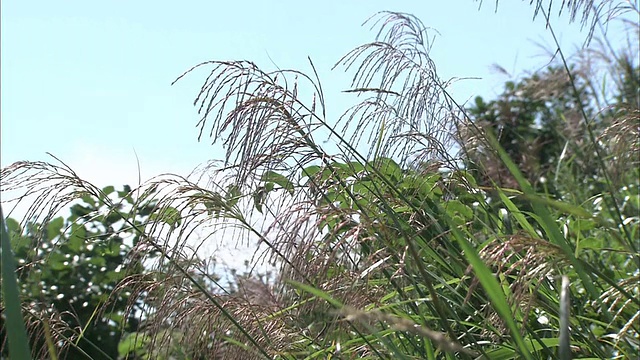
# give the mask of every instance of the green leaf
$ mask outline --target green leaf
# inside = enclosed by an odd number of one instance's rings
[[[114,186],[112,186],[110,185],[103,188],[102,191],[103,192],[105,196],[107,196],[114,192],[115,190]]]
[[[47,239],[50,241],[54,240],[56,237],[60,235],[62,227],[64,226],[64,219],[61,217],[57,217],[49,222],[47,226]]]
[[[83,192],[83,194],[80,198],[85,204],[89,204],[90,206],[95,208],[97,204],[95,197],[94,197],[90,194],[87,192]]]
[[[85,226],[75,223],[71,225],[71,233],[67,241],[67,244],[72,251],[80,251],[87,237]]]
[[[65,256],[65,255],[60,252],[56,251],[50,253],[48,258],[47,259],[47,264],[52,270],[57,271],[65,270],[65,269],[69,268],[69,265],[68,260]],[[66,265],[65,262],[67,262],[68,263]]]
[[[227,191],[225,197],[228,206],[231,207],[235,206],[238,202],[242,195],[240,191],[240,188],[236,185],[230,185],[227,189]]]
[[[92,213],[95,210],[92,208],[83,206],[79,204],[78,204],[71,206],[71,211],[72,215],[70,218],[72,221],[78,218],[83,218]]]
[[[174,228],[180,225],[181,221],[181,216],[180,212],[176,209],[172,207],[164,207],[166,208],[161,208],[156,211],[149,216],[149,221],[159,221],[164,223]]]
[[[291,280],[287,280],[286,283],[290,284],[293,287],[304,292],[311,294],[319,298],[323,299],[332,305],[337,308],[342,308],[343,304],[339,301],[333,298],[331,295],[316,288],[308,285]]]
[[[401,205],[401,206],[394,207],[393,210],[397,213],[413,213],[414,209],[410,207],[405,205]]]
[[[137,332],[129,334],[123,339],[122,339],[118,345],[118,353],[121,357],[125,357],[132,353],[139,357],[143,357],[146,353],[146,346],[149,341],[149,337],[142,333]]]
[[[268,192],[265,188],[266,187],[258,187],[254,193],[253,194],[254,206],[259,213],[262,213],[262,206],[265,198]],[[271,183],[266,183],[269,184],[273,184]]]
[[[11,245],[15,255],[17,259],[23,258],[27,258],[29,253],[34,251],[34,246],[32,245],[33,241],[30,237],[26,236],[22,236],[19,234],[14,232],[10,232],[9,235],[11,239]]]
[[[87,259],[89,264],[92,264],[99,268],[105,266],[107,263],[106,259],[103,257],[99,255],[95,255],[97,256],[92,256],[91,258]]]
[[[500,198],[509,211],[509,214],[513,216],[516,220],[520,226],[528,232],[530,236],[537,238],[539,236],[533,226],[529,222],[524,215],[511,200],[504,192],[502,189],[496,186],[496,189]]]
[[[104,226],[108,227],[114,224],[123,219],[123,216],[127,216],[121,212],[122,206],[122,204],[115,204],[113,208],[107,213],[105,217],[102,221]]]
[[[365,169],[365,166],[358,162],[353,161],[346,163],[339,163],[337,162],[332,164],[332,167],[337,170],[337,175],[341,178],[354,176]]]
[[[568,214],[583,218],[592,218],[593,214],[587,211],[581,207],[552,199],[547,198],[535,195],[536,194],[528,194],[523,197],[532,202],[541,204],[546,205],[561,211]]]
[[[380,173],[386,177],[389,181],[397,182],[401,180],[403,172],[399,165],[393,160],[389,158],[377,158],[373,163]]]
[[[261,180],[264,182],[270,182],[274,183],[278,185],[283,189],[287,190],[291,194],[293,195],[294,189],[293,185],[288,178],[276,172],[272,171],[266,171],[263,175]]]
[[[122,198],[124,199],[128,197],[131,192],[132,188],[128,185],[124,185],[123,187],[123,191],[118,191],[118,197]]]
[[[458,178],[465,184],[469,186],[469,187],[473,189],[477,189],[478,185],[476,180],[472,174],[468,171],[462,170],[461,170],[454,172],[453,177]]]
[[[583,250],[589,249],[592,250],[601,251],[604,246],[604,240],[600,238],[593,237],[589,237],[583,239],[577,243],[577,248],[576,253],[578,253]]]
[[[316,165],[312,165],[307,167],[302,170],[302,176],[305,177],[311,177],[315,176],[318,172],[320,172],[322,168],[321,167]]]
[[[27,253],[33,249],[32,242],[32,238],[26,236],[22,236],[22,229],[19,222],[11,218],[7,218],[5,223],[8,229],[8,233],[11,240],[11,246],[17,258],[25,258]]]
[[[110,282],[115,283],[121,280],[125,277],[126,273],[125,271],[110,271],[105,274],[105,277],[106,281]]]
[[[12,218],[7,218],[5,222],[6,225],[8,230],[9,234],[13,235],[14,234],[18,234],[18,235],[22,234],[22,229],[19,222]]]
[[[109,256],[113,257],[119,255],[121,252],[120,244],[114,241],[110,241],[112,242],[109,242],[107,247],[104,248],[102,256]]]
[[[446,202],[445,208],[449,212],[450,216],[460,216],[462,219],[467,220],[471,219],[473,216],[473,211],[471,208],[457,200],[450,200]]]

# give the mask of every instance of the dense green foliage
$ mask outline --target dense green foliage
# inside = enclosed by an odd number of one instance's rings
[[[587,103],[589,96],[585,84],[578,84],[578,102],[571,90],[571,82],[564,69],[556,67],[515,82],[507,82],[503,93],[495,100],[485,102],[482,97],[477,97],[474,104],[469,108],[469,113],[473,118],[475,123],[489,128],[496,134],[501,145],[531,183],[539,186],[539,190],[548,191],[555,196],[555,185],[548,183],[555,178],[555,172],[566,144],[577,144],[583,141],[586,136],[578,109],[582,107],[587,109],[587,116],[592,117],[595,112]],[[482,179],[482,185],[491,186],[493,180],[499,185],[514,188],[518,185],[499,159],[491,159],[488,148],[484,152],[471,154],[470,159],[473,163],[467,165],[472,168],[480,161],[490,179]],[[582,160],[580,172],[590,171],[583,166],[590,161]],[[546,189],[540,183],[541,179],[548,180],[545,184]]]
[[[70,214],[67,218],[57,217],[48,221],[45,225],[29,222],[23,228],[16,220],[9,218],[7,222],[15,257],[19,265],[17,273],[23,301],[29,305],[31,344],[34,352],[46,358],[49,345],[64,344],[63,355],[67,358],[82,358],[105,359],[116,358],[118,345],[123,331],[136,330],[138,321],[136,314],[128,309],[130,305],[137,306],[142,304],[129,304],[129,290],[121,289],[114,291],[125,277],[142,272],[143,268],[140,263],[129,263],[127,256],[133,244],[140,238],[122,218],[128,219],[136,224],[142,224],[151,212],[153,206],[137,207],[134,212],[124,211],[125,206],[130,208],[135,202],[127,185],[123,191],[115,192],[113,186],[102,189],[100,197],[84,196],[70,208]],[[105,203],[106,196],[117,195],[117,204]],[[6,334],[3,321],[3,339]]]
[[[587,51],[569,63],[559,48],[560,60],[547,69],[507,82],[503,94],[492,100],[478,99],[466,109],[456,104],[437,75],[424,42],[425,26],[408,14],[382,13],[376,18],[381,29],[375,42],[353,49],[338,64],[356,70],[351,91],[367,97],[335,124],[326,119],[324,97],[319,81],[295,71],[264,72],[251,62],[208,62],[199,66],[212,69],[195,101],[203,115],[199,130],[210,127],[212,139],[225,139],[226,167],[209,169],[212,181],[206,184],[177,176],[158,177],[139,187],[140,198],[134,200],[128,191],[117,193],[129,206],[125,209],[107,197],[113,188],[99,190],[56,167],[21,162],[2,170],[3,186],[19,189],[29,171],[49,174],[65,186],[37,183],[51,200],[67,187],[84,203],[73,205],[70,218],[27,222],[23,227],[8,219],[22,288],[34,353],[79,358],[81,348],[90,358],[167,359],[353,359],[478,359],[636,358],[640,348],[639,252],[640,220],[639,65],[633,50],[599,52],[599,59],[608,65],[606,74],[598,71]],[[230,238],[259,244],[248,272],[223,284],[213,260],[200,257],[199,249]],[[316,137],[328,133],[338,152],[330,154]],[[263,276],[252,268],[267,263],[277,268],[276,276]],[[66,350],[47,350],[47,335],[63,335],[53,342]],[[56,316],[44,317],[42,304],[51,304]],[[49,214],[42,201],[35,212]],[[314,94],[307,103],[302,97],[306,90]],[[612,86],[599,86],[608,75]]]

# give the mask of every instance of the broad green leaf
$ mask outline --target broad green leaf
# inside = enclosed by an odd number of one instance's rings
[[[118,354],[123,358],[129,354],[132,353],[139,357],[146,355],[146,346],[149,341],[148,336],[143,333],[136,332],[129,334],[123,339],[122,339],[118,345]]]
[[[473,215],[473,211],[471,208],[457,200],[450,200],[445,203],[445,208],[448,212],[450,216],[459,216],[463,218],[461,219],[467,220],[471,219]]]
[[[92,208],[86,207],[79,204],[78,204],[71,206],[71,211],[72,215],[70,218],[72,221],[79,218],[83,218],[92,213],[95,210]]]
[[[14,235],[21,235],[22,233],[22,229],[19,222],[12,218],[7,218],[5,221],[8,231],[9,234],[13,236]]]
[[[413,211],[413,209],[411,207],[402,205],[404,206],[400,206],[394,207],[394,211],[397,213],[412,213]]]
[[[89,204],[90,206],[95,208],[97,204],[95,197],[88,193],[84,193],[84,195],[80,198],[85,204]]]
[[[592,250],[601,251],[603,247],[604,243],[603,239],[594,237],[589,237],[581,240],[577,243],[577,248],[576,253],[578,253],[583,250],[589,249]]]
[[[103,256],[116,256],[120,254],[121,252],[120,244],[114,241],[110,241],[103,251]]]
[[[282,188],[286,190],[291,194],[293,194],[294,188],[292,184],[287,177],[276,172],[272,171],[268,171],[263,174],[261,181],[266,182],[270,182],[274,183],[278,185]]]
[[[474,176],[468,171],[462,170],[458,170],[453,173],[452,177],[455,178],[459,178],[471,188],[473,189],[477,189],[478,185],[476,180]]]
[[[104,257],[97,255],[92,257],[86,260],[88,260],[88,263],[92,264],[99,268],[104,266],[107,264],[107,260]]]
[[[110,186],[112,185],[108,186],[107,186],[102,189],[102,192],[107,196],[114,192],[115,190],[114,186]]]
[[[442,179],[440,174],[433,174],[422,178],[418,177],[419,187],[420,191],[423,196],[432,198],[435,194],[436,197],[441,197],[443,193],[441,188],[438,185],[438,181]]]
[[[227,203],[227,199],[222,197],[219,193],[207,191],[196,194],[191,197],[192,201],[191,206],[204,205],[209,215],[214,214],[212,213],[218,214],[229,209],[229,205]]]
[[[117,282],[121,280],[125,277],[126,273],[125,271],[110,271],[105,274],[105,280],[109,282]]]
[[[359,181],[355,183],[352,187],[352,191],[354,194],[358,194],[368,198],[370,198],[374,195],[373,192],[373,181],[364,180],[363,181]]]
[[[118,191],[118,197],[125,199],[129,197],[130,194],[132,189],[131,188],[129,185],[124,185],[122,191]]]
[[[312,177],[322,170],[321,166],[313,165],[307,167],[302,170],[302,176],[305,177]]]
[[[29,251],[33,251],[32,240],[29,236],[22,236],[22,229],[19,222],[11,218],[7,218],[5,223],[8,229],[8,233],[11,240],[11,246],[15,254],[16,258],[24,258]]]
[[[149,216],[149,220],[154,221],[159,221],[164,223],[174,228],[180,225],[181,221],[181,216],[180,212],[176,209],[172,207],[167,207],[165,208],[161,208]]]
[[[49,222],[47,225],[47,239],[50,241],[54,239],[58,236],[59,236],[62,228],[63,228],[64,224],[64,219],[61,217],[57,217]]]
[[[238,202],[242,195],[240,191],[240,188],[236,185],[230,185],[227,190],[225,197],[228,206],[231,207],[235,206]]]
[[[84,242],[84,238],[76,235],[77,236],[70,236],[67,245],[70,251],[75,252],[79,252],[82,248]]]
[[[267,194],[274,190],[274,183],[272,182],[267,182],[264,187],[265,191]]]
[[[365,169],[364,165],[358,162],[338,163],[337,162],[332,164],[332,166],[336,171],[337,175],[341,178],[344,178],[354,176]]]
[[[73,251],[78,251],[81,249],[87,238],[86,230],[84,226],[76,223],[71,225],[71,232],[67,241],[69,248]]]
[[[365,166],[361,163],[356,161],[351,161],[353,162],[349,162],[350,168],[352,172],[354,175],[361,172],[365,170]]]
[[[393,160],[389,158],[378,158],[372,162],[372,165],[384,176],[391,182],[397,182],[401,180],[403,172],[399,165]]]
[[[121,212],[121,206],[117,205],[106,215],[106,216],[103,221],[103,222],[107,227],[114,224],[119,221],[122,220],[123,215],[127,216]]]
[[[56,251],[55,251],[51,253],[47,259],[47,263],[46,263],[52,270],[59,271],[69,268],[69,262],[68,260],[63,253]]]

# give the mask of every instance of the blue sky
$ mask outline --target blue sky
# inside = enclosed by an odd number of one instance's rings
[[[375,32],[361,26],[363,21],[378,11],[385,10],[409,12],[420,18],[427,26],[439,30],[431,53],[441,77],[481,78],[457,83],[451,92],[461,103],[476,95],[492,97],[499,93],[506,78],[490,70],[495,62],[515,74],[544,66],[550,57],[536,43],[551,46],[552,42],[541,18],[533,23],[529,1],[501,1],[496,14],[493,1],[486,1],[481,9],[473,0],[373,1],[195,1],[173,2],[143,1],[113,1],[97,2],[71,1],[2,1],[1,26],[1,115],[2,119],[1,166],[6,166],[17,160],[53,160],[44,153],[50,152],[72,166],[81,176],[102,186],[128,183],[135,185],[138,176],[135,152],[139,157],[143,181],[162,172],[177,172],[185,175],[198,164],[223,157],[220,147],[211,145],[209,140],[197,143],[197,113],[192,104],[206,73],[196,73],[174,86],[169,85],[176,77],[193,65],[206,60],[252,60],[265,69],[295,68],[310,72],[306,56],[311,57],[318,70],[328,101],[329,115],[337,117],[351,105],[339,92],[348,88],[352,74],[330,69],[336,61],[354,47],[374,39]],[[577,24],[568,25],[567,18],[553,19],[565,50],[571,52],[582,43],[586,35]]]

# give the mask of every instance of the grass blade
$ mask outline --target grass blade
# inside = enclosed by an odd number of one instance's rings
[[[444,218],[451,226],[451,230],[452,234],[461,246],[468,261],[482,286],[485,290],[496,311],[500,316],[508,327],[521,355],[528,360],[534,360],[524,340],[521,335],[516,323],[512,312],[508,304],[505,293],[492,272],[482,260],[477,251],[456,226],[450,217],[443,213]]]
[[[562,281],[560,301],[560,323],[559,346],[558,352],[560,360],[571,360],[570,337],[569,329],[570,321],[570,291],[569,287],[570,283],[567,275],[562,276]]]
[[[5,307],[7,329],[12,329],[8,332],[8,342],[11,358],[16,359],[31,359],[31,354],[29,348],[29,344],[21,309],[18,284],[16,274],[16,265],[11,246],[10,238],[7,229],[1,207],[0,208],[0,227],[1,234],[0,241],[1,245],[2,275],[2,295]]]
[[[544,230],[552,244],[559,246],[573,265],[585,288],[589,294],[593,299],[597,299],[599,295],[594,285],[592,280],[574,255],[575,251],[564,237],[558,225],[554,220],[548,208],[543,204],[537,201],[532,201],[531,205],[535,214],[540,218],[539,224]],[[502,161],[514,177],[521,188],[525,196],[532,198],[539,198],[528,181],[524,177],[518,167],[513,161],[495,138],[494,134],[487,132],[486,137],[489,143],[498,154]]]

